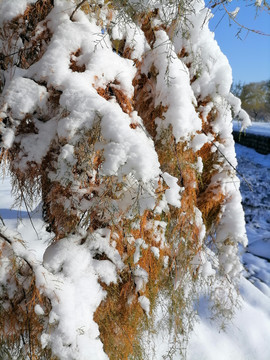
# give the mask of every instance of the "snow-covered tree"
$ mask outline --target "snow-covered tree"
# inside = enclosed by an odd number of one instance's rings
[[[9,0],[0,2],[1,80],[0,128],[1,140],[1,165],[8,168],[12,177],[14,194],[30,209],[33,199],[40,199],[47,228],[53,235],[53,242],[48,245],[41,264],[18,236],[4,226],[0,227],[0,283],[1,358],[32,359],[157,359],[184,356],[189,333],[196,316],[194,305],[202,293],[210,297],[214,317],[228,319],[233,313],[233,307],[237,299],[237,279],[241,269],[238,253],[238,243],[246,244],[245,225],[236,170],[236,162],[232,132],[232,113],[243,121],[244,128],[250,121],[240,106],[240,101],[230,93],[232,78],[231,69],[208,27],[211,13],[202,0],[147,1],[141,0],[94,0],[90,1],[52,0]]]

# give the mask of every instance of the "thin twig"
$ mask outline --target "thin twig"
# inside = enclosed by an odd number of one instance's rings
[[[3,219],[1,215],[0,214],[0,219],[2,223],[3,226],[5,226],[4,220]]]
[[[30,215],[30,213],[25,197],[20,185],[19,183],[19,186],[21,194],[26,210],[31,224],[36,234],[38,239],[39,239],[39,236],[37,231],[33,223],[32,219]]]
[[[12,245],[12,241],[9,239],[0,231],[0,237],[11,245]]]
[[[5,241],[11,246],[12,246],[12,240],[11,240],[5,235],[1,232],[1,229],[0,232],[0,238],[1,238]],[[33,272],[33,267],[29,262],[29,261],[20,255],[17,255],[15,252],[15,255],[25,261],[25,262],[29,267]]]
[[[210,140],[211,143],[215,146],[218,151],[224,158],[228,163],[236,172],[245,182],[248,186],[251,191],[253,192],[253,190],[252,186],[242,173],[239,172],[228,159],[215,143],[214,141]],[[207,137],[207,133],[203,130],[202,131]]]
[[[88,0],[82,0],[76,7],[72,13],[70,17],[70,20],[73,21],[73,17],[75,13],[79,8],[82,4],[83,6],[83,2],[84,3]]]
[[[222,5],[225,11],[228,15],[230,19],[242,29],[244,29],[248,31],[250,31],[257,34],[265,36],[270,36],[270,34],[262,32],[262,31],[249,28],[238,22],[235,18],[236,17],[233,17],[226,7],[224,3],[222,1]]]

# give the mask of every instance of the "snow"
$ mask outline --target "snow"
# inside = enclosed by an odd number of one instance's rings
[[[19,171],[22,176],[30,170],[34,171],[34,181],[62,186],[64,195],[53,194],[57,199],[47,197],[45,204],[51,207],[54,203],[63,211],[81,219],[74,230],[66,230],[54,241],[54,234],[46,232],[46,225],[42,219],[42,204],[34,204],[33,209],[26,208],[9,210],[11,203],[7,178],[1,188],[1,212],[5,225],[0,229],[8,238],[15,257],[23,257],[32,264],[37,286],[50,301],[51,307],[47,320],[51,326],[45,327],[41,339],[43,347],[49,345],[54,355],[64,360],[107,359],[94,317],[95,312],[107,295],[101,283],[108,285],[120,282],[122,269],[128,269],[134,282],[139,303],[146,314],[150,317],[150,301],[147,297],[149,274],[139,261],[148,247],[156,259],[163,257],[163,250],[173,253],[175,244],[169,249],[166,235],[167,227],[177,221],[178,214],[169,225],[170,211],[180,214],[182,193],[195,190],[199,180],[181,187],[179,178],[162,169],[156,148],[158,139],[166,145],[166,131],[172,133],[172,145],[194,154],[193,164],[180,164],[180,153],[175,155],[179,166],[174,173],[181,175],[187,165],[191,173],[203,173],[203,159],[195,153],[207,143],[212,144],[212,153],[217,159],[209,187],[214,197],[217,187],[224,197],[214,241],[217,254],[208,249],[205,240],[207,234],[201,211],[194,205],[187,209],[192,215],[182,214],[190,225],[196,225],[196,237],[198,248],[191,253],[190,270],[210,283],[219,272],[229,281],[240,277],[242,265],[239,259],[238,243],[246,246],[247,240],[238,179],[233,168],[237,164],[232,133],[232,111],[242,119],[242,129],[249,123],[248,115],[241,110],[239,101],[230,92],[232,76],[228,60],[222,53],[207,25],[210,16],[202,0],[192,2],[192,11],[186,15],[186,24],[179,22],[175,36],[170,37],[158,19],[152,19],[156,26],[153,43],[147,43],[145,34],[134,24],[123,25],[117,21],[118,12],[113,12],[112,37],[105,25],[110,7],[105,4],[96,20],[93,14],[88,15],[77,9],[72,22],[70,18],[74,2],[55,0],[55,5],[45,21],[52,35],[40,59],[23,71],[16,71],[12,80],[6,82],[1,99],[0,117],[1,145],[5,149],[18,149],[12,164],[14,172]],[[269,308],[265,300],[269,293],[267,219],[264,223],[258,211],[256,215],[257,226],[248,223],[247,232],[251,239],[247,252],[242,255],[247,275],[254,286],[241,276],[240,281],[243,298],[243,311],[237,310],[236,323],[229,326],[229,335],[218,338],[217,327],[210,325],[203,310],[199,315],[202,321],[197,326],[198,332],[189,348],[192,359],[201,350],[211,360],[214,349],[223,356],[245,356],[246,349],[237,351],[247,333],[248,319],[244,321],[241,314],[249,312],[259,319],[264,316],[263,330],[267,335],[269,324]],[[155,78],[151,95],[156,109],[163,109],[155,120],[156,139],[144,128],[143,121],[133,107],[136,75],[140,73]],[[128,245],[135,250],[127,260],[128,253],[116,247],[117,235],[111,229],[130,219],[133,230],[151,234],[151,240],[127,236]],[[0,2],[0,9],[8,20],[24,11],[29,1]],[[114,49],[114,42],[125,37],[132,54],[128,60]],[[259,345],[264,352],[265,339],[260,332],[257,339],[252,332],[249,351],[254,353]],[[166,18],[166,6],[154,1],[144,3],[150,11],[157,5]],[[202,123],[214,114],[209,133],[202,133]],[[101,212],[102,226],[90,218]],[[220,294],[231,295],[234,289],[217,289]],[[43,308],[37,303],[34,312],[43,317]],[[155,216],[146,216],[144,226],[137,218],[147,215],[146,209]],[[103,157],[96,169],[88,163]],[[216,345],[210,347],[205,337],[206,332]],[[188,285],[182,289],[187,297],[192,293]],[[85,216],[90,217],[88,227],[81,224]],[[0,280],[5,284],[8,280],[2,271]],[[184,49],[188,52],[186,57],[177,56]],[[121,92],[124,101],[118,101],[117,91]],[[239,325],[245,327],[238,334],[235,329]],[[164,263],[168,267],[170,257],[164,257]],[[54,106],[52,99],[53,91],[57,94]],[[92,135],[94,139],[89,146],[87,141]],[[176,275],[176,288],[181,284]],[[87,150],[86,156],[81,149],[84,145]],[[189,241],[181,237],[175,241]],[[139,65],[135,59],[143,59]],[[20,40],[16,47],[23,46]],[[1,13],[0,24],[4,18]]]
[[[0,189],[1,193],[0,200],[0,216],[3,218],[5,226],[9,229],[16,232],[18,231],[20,235],[24,240],[27,247],[30,247],[30,252],[33,253],[38,261],[42,261],[43,254],[53,236],[46,231],[46,225],[42,219],[41,207],[36,203],[33,204],[33,209],[26,209],[24,203],[20,206],[14,206],[14,199],[11,195],[11,188],[10,179],[8,175],[1,177],[0,184]],[[29,217],[33,220],[34,227],[33,227]]]
[[[245,277],[241,276],[240,281],[240,291],[242,298],[241,307],[237,310],[233,319],[226,327],[225,332],[220,330],[216,323],[207,318],[206,303],[199,308],[200,322],[196,324],[190,342],[188,353],[188,359],[192,360],[198,358],[207,360],[218,359],[225,360],[236,359],[245,360],[249,359],[266,360],[270,359],[270,349],[269,345],[270,329],[270,264],[268,260],[270,253],[270,233],[269,229],[270,211],[269,207],[270,185],[265,179],[270,178],[270,155],[261,155],[252,149],[236,144],[236,150],[238,162],[238,170],[245,176],[241,180],[241,189],[247,224],[247,231],[249,242],[246,251],[241,249],[243,262],[245,269]],[[245,179],[250,183],[252,190],[248,186]]]
[[[45,103],[48,95],[45,87],[37,84],[33,80],[21,77],[17,77],[10,84],[6,94],[4,93],[6,102],[12,110],[10,116],[15,119],[23,119],[26,114],[34,112],[38,107],[42,107]]]
[[[166,172],[162,174],[165,181],[170,188],[165,191],[165,194],[167,202],[172,205],[179,208],[181,206],[181,202],[180,201],[181,197],[179,193],[182,189],[183,190],[177,183],[178,181],[179,180]]]
[[[38,315],[44,315],[44,311],[40,305],[38,304],[36,305],[35,306],[35,313]]]
[[[98,336],[99,332],[97,324],[93,320],[93,314],[100,303],[105,296],[105,294],[98,282],[98,276],[91,256],[89,252],[79,245],[80,239],[75,236],[71,237],[62,240],[49,246],[46,250],[43,257],[43,266],[46,271],[42,280],[45,288],[44,292],[51,298],[52,304],[52,309],[51,314],[53,317],[52,322],[57,321],[57,325],[47,339],[51,346],[54,353],[61,358],[71,359],[76,358],[85,360],[90,358],[96,354],[98,359],[108,359],[102,349],[102,344]]]
[[[134,263],[134,264],[138,263],[139,259],[140,261],[141,253],[141,246],[144,249],[146,249],[148,246],[144,241],[143,239],[139,238],[137,240],[136,238],[135,244],[136,248],[133,259]]]
[[[197,159],[196,170],[200,173],[202,173],[203,169],[203,162],[201,157],[198,157]]]
[[[38,0],[19,0],[5,1],[1,0],[0,3],[0,25],[2,26],[3,23],[10,20],[24,12],[28,4],[31,4],[36,2]]]
[[[247,133],[269,137],[270,137],[270,123],[262,122],[254,122],[244,131]],[[240,132],[241,128],[241,125],[237,120],[233,121],[233,127],[234,131],[236,131]],[[243,135],[244,137],[244,134]]]
[[[236,7],[235,10],[229,13],[230,15],[230,17],[235,18],[236,18],[236,17],[238,14],[240,10],[240,7]]]
[[[149,299],[145,296],[140,296],[138,299],[139,302],[142,308],[146,313],[149,317],[150,307],[150,303]]]
[[[270,247],[270,210],[269,206],[270,192],[269,182],[265,180],[270,178],[270,155],[262,155],[253,150],[240,145],[236,143],[236,150],[238,155],[239,167],[239,171],[245,175],[241,182],[242,201],[245,209],[245,214],[247,234],[249,239],[247,250],[243,255],[243,261],[250,280],[250,281],[269,297],[270,273],[269,269]]]
[[[209,141],[208,135],[207,137],[205,134],[200,134],[196,136],[195,137],[192,141],[191,146],[192,148],[195,152],[201,149],[203,145]]]
[[[142,268],[138,265],[137,266],[134,272],[134,279],[136,286],[136,290],[137,292],[141,291],[145,289],[145,285],[148,281],[148,273]]]
[[[192,90],[190,86],[189,76],[185,66],[182,62],[175,54],[175,49],[168,44],[169,38],[165,31],[158,31],[156,34],[156,39],[154,51],[150,56],[151,61],[156,58],[155,65],[158,70],[156,90],[157,95],[156,100],[156,106],[161,103],[165,106],[170,105],[164,115],[165,119],[156,120],[159,131],[161,131],[163,127],[171,123],[173,127],[173,133],[177,142],[182,138],[195,133],[196,131],[201,129],[201,122],[194,108],[196,101]],[[167,81],[169,85],[165,86],[164,81]],[[168,64],[168,56],[170,56],[169,61],[169,67]]]
[[[160,254],[159,249],[156,247],[152,246],[151,249],[151,250],[156,258],[157,260],[159,258]]]
[[[190,360],[199,358],[205,360],[228,360],[232,359],[245,360],[249,359],[264,360],[269,359],[270,355],[269,339],[270,331],[270,305],[269,299],[252,285],[248,280],[241,278],[241,292],[243,299],[241,309],[237,310],[234,319],[227,327],[225,331],[220,331],[217,325],[206,318],[202,317],[200,322],[196,325],[190,341],[190,347],[188,351],[188,359]]]
[[[246,214],[249,245],[246,252],[242,251],[243,262],[246,270],[245,275],[240,278],[241,307],[236,310],[233,320],[228,323],[224,332],[211,318],[208,311],[206,298],[201,299],[198,314],[199,318],[192,333],[187,353],[187,360],[193,360],[198,358],[206,360],[229,360],[233,359],[246,360],[268,360],[270,356],[269,338],[270,334],[270,262],[257,256],[258,251],[266,259],[270,249],[269,219],[269,210],[264,202],[264,197],[269,197],[269,183],[265,181],[269,176],[270,166],[269,155],[262,155],[240,145],[235,145],[238,158],[238,168],[253,186],[252,192],[242,178],[241,187]],[[116,252],[109,245],[107,241],[109,232],[98,233],[99,239],[91,245],[91,249],[97,249],[101,252],[105,251],[108,257],[113,260],[107,269],[109,261],[105,261],[103,270],[95,266],[95,260],[91,260],[85,251],[78,252],[76,245],[71,239],[49,246],[44,255],[44,266],[43,271],[50,269],[54,276],[47,274],[46,281],[55,283],[51,291],[55,291],[61,302],[54,305],[54,311],[51,315],[51,322],[59,321],[62,313],[70,313],[64,322],[60,322],[59,331],[64,332],[67,343],[69,338],[74,336],[84,343],[85,354],[78,354],[74,348],[67,350],[66,346],[61,342],[57,332],[50,334],[42,334],[42,340],[44,345],[49,342],[55,337],[56,353],[66,354],[67,359],[71,353],[78,359],[98,359],[97,354],[102,353],[101,344],[96,340],[86,341],[86,333],[90,331],[93,337],[99,334],[89,312],[89,318],[85,319],[84,298],[93,310],[103,295],[102,289],[97,290],[96,273],[106,272],[105,280],[114,282],[116,274],[113,263],[121,267],[121,261]],[[8,227],[18,231],[26,243],[28,249],[37,256],[37,260],[41,261],[49,240],[48,235],[44,230],[45,225],[41,219],[41,214],[37,212],[30,213],[34,224],[38,231],[39,237],[35,234],[24,210],[15,209],[9,210],[13,202],[10,192],[10,183],[7,176],[1,183],[0,190],[0,196],[1,202],[0,213]],[[136,285],[139,292],[147,281],[147,273],[138,267],[136,271]],[[139,301],[145,312],[149,313],[149,300],[144,296],[140,296]],[[42,316],[43,308],[37,304],[35,310],[38,315]],[[74,291],[80,293],[79,304],[75,302]],[[155,360],[162,360],[162,352],[156,354]],[[67,281],[67,275],[74,274],[72,282]],[[158,255],[157,248],[151,247],[152,251]],[[210,267],[207,264],[204,270],[209,271]],[[76,258],[72,257],[76,250]],[[42,275],[40,281],[45,282]],[[91,261],[93,268],[89,268]],[[177,356],[174,360],[181,360]],[[89,286],[85,287],[86,282]]]
[[[116,281],[116,275],[115,266],[110,262],[111,266],[99,269],[89,253],[75,243],[80,240],[74,236],[48,246],[52,236],[45,230],[46,224],[43,222],[40,207],[29,214],[33,220],[30,222],[26,212],[17,208],[9,210],[13,200],[10,193],[10,182],[7,176],[1,185],[1,203],[0,214],[9,230],[2,227],[1,231],[8,236],[12,236],[12,229],[18,237],[23,239],[26,247],[23,247],[21,243],[15,242],[13,246],[15,253],[27,259],[31,259],[30,263],[35,264],[36,283],[51,300],[52,304],[52,310],[50,316],[50,322],[58,324],[50,334],[43,334],[42,339],[44,346],[49,343],[55,354],[64,359],[87,359],[92,356],[99,360],[108,359],[102,349],[102,344],[98,337],[99,333],[97,325],[92,319],[93,313],[103,298],[105,294],[98,282],[98,275],[105,281]],[[112,249],[110,256],[121,266],[121,261]],[[35,308],[36,314],[42,316],[44,311],[38,304]],[[70,346],[75,337],[77,341],[77,347]],[[92,243],[91,248],[96,245]],[[79,292],[80,296],[76,297]]]

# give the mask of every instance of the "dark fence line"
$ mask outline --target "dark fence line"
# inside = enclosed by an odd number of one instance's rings
[[[270,152],[270,137],[268,136],[259,135],[250,133],[241,133],[237,131],[233,131],[233,135],[235,142],[248,147],[255,149],[258,153],[265,154],[269,154]]]

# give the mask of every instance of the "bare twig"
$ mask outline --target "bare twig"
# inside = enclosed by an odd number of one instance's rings
[[[4,220],[3,219],[1,215],[0,216],[0,221],[1,221],[3,226],[5,226]]]
[[[245,182],[248,186],[251,191],[253,192],[253,190],[252,186],[248,180],[246,179],[244,175],[237,170],[224,154],[215,143],[214,141],[210,140],[210,142],[214,145],[217,150],[224,158],[228,163],[235,171]],[[203,130],[202,131],[207,137],[207,133]]]
[[[8,245],[12,245],[12,241],[7,237],[0,231],[0,237],[4,240],[10,244]]]
[[[25,197],[22,189],[21,188],[20,183],[19,186],[22,198],[26,208],[27,214],[29,218],[31,224],[36,234],[38,239],[39,239],[39,236],[37,231],[33,223],[32,218],[31,219],[30,213]]]
[[[73,17],[75,13],[80,7],[82,4],[83,6],[83,2],[84,3],[88,0],[82,0],[76,7],[72,13],[70,17],[70,20],[73,21]]]
[[[262,31],[254,29],[249,28],[242,24],[237,21],[235,17],[233,17],[226,7],[224,3],[222,1],[222,5],[225,11],[228,15],[230,19],[242,29],[244,29],[251,32],[261,35],[266,36],[270,36],[270,34],[262,32]]]
[[[12,247],[12,243],[13,243],[11,239],[9,239],[0,229],[0,238],[1,238],[5,241]],[[29,262],[29,261],[20,255],[17,255],[15,252],[15,255],[23,260],[29,267],[33,272],[33,267]]]

